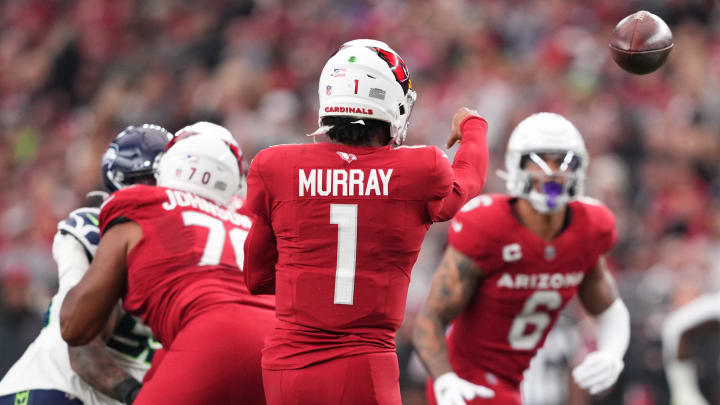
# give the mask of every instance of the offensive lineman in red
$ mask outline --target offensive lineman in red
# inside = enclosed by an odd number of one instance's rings
[[[273,299],[249,295],[242,276],[243,245],[251,223],[250,218],[225,207],[240,187],[241,155],[236,143],[227,141],[232,135],[215,124],[201,123],[184,129],[169,145],[159,162],[157,187],[140,185],[117,191],[104,203],[100,215],[101,242],[92,265],[79,284],[68,293],[61,310],[62,337],[71,345],[83,344],[98,334],[118,299],[122,297],[125,310],[140,317],[153,331],[165,350],[161,364],[153,364],[154,376],[142,388],[134,404],[265,404],[259,353],[265,336],[274,324]]]
[[[463,138],[452,168],[445,154],[433,146],[392,146],[403,142],[414,98],[405,64],[384,42],[359,39],[345,45],[326,64],[320,79],[320,128],[314,135],[327,134],[331,141],[311,144],[273,146],[261,152],[253,159],[248,177],[247,208],[256,214],[246,245],[245,278],[251,293],[276,293],[278,325],[268,337],[263,353],[263,376],[268,404],[360,405],[401,404],[394,336],[403,318],[410,273],[430,223],[449,220],[465,202],[482,191],[487,166],[486,121],[464,108],[455,115],[448,147]]]
[[[510,137],[506,159],[508,195],[481,195],[469,202],[453,220],[448,233],[448,249],[433,279],[429,296],[416,321],[412,342],[433,380],[427,383],[427,401],[433,405],[496,404],[509,405],[521,403],[519,387],[523,374],[565,305],[577,294],[586,310],[596,319],[597,351],[590,353],[572,373],[577,384],[595,395],[614,384],[623,368],[623,358],[629,342],[629,314],[618,293],[603,256],[616,242],[615,220],[611,212],[597,201],[582,197],[588,157],[581,135],[571,123],[558,114],[540,113],[528,117],[519,124]],[[446,339],[445,328],[451,322],[452,328]]]

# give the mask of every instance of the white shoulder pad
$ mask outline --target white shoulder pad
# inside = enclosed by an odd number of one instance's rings
[[[85,249],[89,259],[93,258],[100,240],[99,223],[99,217],[100,209],[93,207],[84,207],[76,210],[70,213],[68,217],[58,223],[58,231],[62,234],[68,234],[74,237],[82,244]]]

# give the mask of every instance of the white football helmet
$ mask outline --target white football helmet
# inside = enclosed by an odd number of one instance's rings
[[[340,48],[341,49],[352,46],[363,46],[373,48],[378,48],[397,54],[388,44],[382,41],[377,40],[373,39],[356,39],[344,43]]]
[[[205,121],[200,121],[184,127],[176,132],[173,136],[180,138],[190,135],[204,133],[214,135],[227,142],[239,147],[238,143],[229,130],[217,124]]]
[[[180,190],[192,192],[222,205],[227,205],[240,188],[241,180],[241,168],[242,156],[238,147],[222,139],[213,133],[201,132],[194,134],[175,138],[168,144],[168,148],[160,159],[157,170],[157,185]]]
[[[345,116],[375,119],[389,123],[391,136],[398,146],[404,142],[411,112],[417,96],[415,91],[411,89],[411,83],[407,68],[399,55],[383,42],[369,39],[359,39],[344,44],[338,52],[329,59],[321,73],[318,92],[320,101],[319,118],[320,129],[315,134],[325,133],[329,128],[323,129],[321,122],[324,116]]]
[[[209,134],[215,136],[224,141],[238,148],[241,159],[241,171],[240,173],[243,178],[247,175],[249,168],[249,164],[245,159],[239,144],[229,130],[222,126],[217,124],[205,121],[200,121],[193,124],[186,126],[174,133],[174,142],[188,136],[195,135],[201,133]]]
[[[568,202],[584,194],[584,184],[589,158],[582,136],[573,124],[559,114],[544,112],[531,115],[520,122],[511,134],[505,158],[506,172],[501,172],[501,176],[506,180],[506,188],[510,195],[528,200],[536,211],[543,213],[554,212],[564,208]],[[553,170],[541,156],[545,154],[552,154],[557,156],[561,163],[558,170]],[[527,162],[532,162],[541,168],[542,172],[524,170]],[[563,178],[562,182],[542,179]],[[539,181],[539,187],[535,186],[536,180]]]

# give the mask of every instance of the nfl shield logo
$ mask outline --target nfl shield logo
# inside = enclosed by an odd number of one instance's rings
[[[331,95],[332,91],[332,87],[331,85],[327,85],[326,90],[326,95]]]

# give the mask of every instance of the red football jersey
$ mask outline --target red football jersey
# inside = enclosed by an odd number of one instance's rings
[[[113,193],[102,207],[99,220],[102,233],[116,220],[123,218],[136,222],[142,229],[143,237],[129,254],[127,260],[128,281],[122,306],[129,312],[140,317],[164,346],[168,347],[182,326],[211,306],[230,303],[248,305],[270,309],[274,308],[274,297],[250,295],[240,269],[243,262],[243,244],[252,222],[249,217],[225,208],[192,193],[153,186],[137,185]]]
[[[512,198],[506,195],[481,195],[470,201],[452,221],[448,233],[449,245],[471,258],[483,269],[484,275],[472,300],[453,322],[447,340],[451,364],[457,375],[480,384],[485,372],[490,372],[517,387],[532,358],[540,348],[562,309],[574,296],[585,275],[596,267],[599,257],[613,246],[617,238],[613,214],[596,200],[583,199],[569,203],[571,214],[567,228],[550,243],[546,243],[522,225],[513,214],[511,205]]]
[[[468,199],[480,192],[484,180],[487,161],[484,119],[465,120],[464,143],[452,168],[445,154],[434,146],[386,147],[353,147],[332,143],[274,146],[260,152],[253,160],[248,178],[247,207],[271,226],[276,240],[278,256],[274,271],[277,302],[276,312],[279,322],[274,333],[268,337],[263,354],[263,367],[270,369],[293,369],[344,356],[391,351],[395,351],[394,336],[403,318],[410,273],[427,230],[433,221],[450,219]],[[453,186],[464,169],[470,181],[465,188]],[[248,281],[253,268],[248,264]]]

